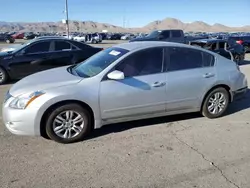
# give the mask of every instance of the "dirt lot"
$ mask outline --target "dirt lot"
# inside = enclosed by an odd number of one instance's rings
[[[223,118],[212,120],[207,119],[197,114],[188,114],[105,126],[101,129],[94,132],[92,137],[83,142],[69,145],[63,145],[38,137],[24,137],[12,135],[5,129],[0,117],[0,187],[36,188],[45,187],[96,188],[127,187],[198,188],[237,188],[250,187],[250,146],[250,92],[245,98],[232,104],[227,115]],[[250,81],[250,55],[247,55],[248,60],[241,66],[241,70],[245,73]],[[5,93],[11,85],[0,86],[0,100],[2,100]],[[104,44],[108,46],[112,44]]]

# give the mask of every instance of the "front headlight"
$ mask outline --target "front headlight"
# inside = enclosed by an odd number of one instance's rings
[[[11,102],[9,105],[9,107],[17,109],[24,109],[33,101],[37,98],[46,93],[42,91],[37,91],[33,93],[28,95],[22,95],[18,97],[17,97],[12,101]]]

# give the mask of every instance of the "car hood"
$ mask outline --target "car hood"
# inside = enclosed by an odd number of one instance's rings
[[[0,52],[0,58],[3,57],[9,56],[9,53],[5,52]]]
[[[5,52],[10,52],[15,50],[21,46],[21,44],[13,44],[15,45],[11,45],[7,47],[2,48],[0,51],[0,53]]]
[[[81,81],[82,79],[81,77],[75,76],[70,73],[67,71],[67,67],[62,67],[58,68],[52,69],[45,71],[39,72],[26,77],[14,84],[9,91],[10,94],[15,97],[26,93],[31,93],[36,91],[40,91],[57,87],[66,86],[66,85],[75,84]]]

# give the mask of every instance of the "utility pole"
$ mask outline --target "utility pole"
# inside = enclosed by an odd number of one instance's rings
[[[68,13],[68,0],[65,0],[65,7],[66,21],[66,28],[68,39],[69,37],[69,26]]]

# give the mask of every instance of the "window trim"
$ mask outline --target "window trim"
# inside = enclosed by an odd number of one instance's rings
[[[152,75],[165,73],[164,67],[166,66],[165,63],[165,49],[164,51],[165,47],[163,46],[158,46],[156,47],[151,47],[138,50],[128,54],[113,67],[105,74],[101,80],[102,81],[111,80],[106,76],[110,73],[115,70],[116,70],[116,67],[123,63],[126,60],[132,55],[133,55],[140,52],[152,49],[161,48],[162,50],[162,67],[161,72],[153,74],[137,75],[138,76],[129,77],[125,77],[124,80],[130,78],[137,77],[135,78],[148,75]]]
[[[206,52],[202,50],[199,50],[191,48],[186,47],[172,46],[168,46],[170,47],[165,47],[165,55],[164,60],[165,58],[165,62],[164,64],[166,65],[165,69],[164,69],[166,73],[171,72],[184,71],[198,69],[205,68],[209,68],[214,67],[216,58],[213,54]],[[169,57],[168,52],[169,48],[178,48],[182,49],[184,48],[186,49],[200,52],[202,56],[202,67],[192,68],[187,69],[175,70],[171,70],[173,71],[168,70],[168,66],[169,67],[171,62],[170,61],[170,55]],[[204,66],[203,58],[203,54],[205,53],[211,55],[213,57],[213,61],[212,65],[208,66]]]
[[[53,40],[52,43],[52,51],[50,52],[63,52],[74,51],[78,51],[79,50],[79,46],[78,48],[77,46],[73,44],[68,41],[60,40]],[[65,42],[69,44],[70,45],[70,49],[56,50],[55,49],[56,46],[55,45],[56,42]],[[76,49],[72,49],[73,45]]]

